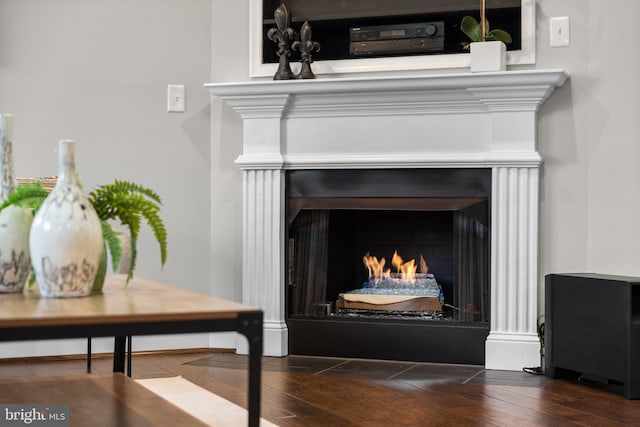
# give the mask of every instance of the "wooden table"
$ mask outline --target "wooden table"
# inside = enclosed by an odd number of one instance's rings
[[[27,377],[11,379],[0,379],[0,404],[21,404],[21,406],[63,404],[68,405],[68,426],[113,427],[137,427],[174,426],[205,427],[205,424],[147,389],[121,373],[97,374],[77,376],[37,377]]]
[[[261,365],[263,316],[261,311],[252,307],[188,291],[135,276],[125,288],[126,275],[113,275],[106,278],[102,293],[80,298],[40,298],[39,292],[30,289],[23,294],[0,294],[0,341],[10,341],[113,336],[123,341],[125,336],[210,332],[237,331],[247,338],[249,347],[248,404],[249,425],[258,427],[260,416]],[[114,356],[114,371],[124,372],[125,345],[116,345]]]

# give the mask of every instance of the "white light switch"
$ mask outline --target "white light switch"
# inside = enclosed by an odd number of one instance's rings
[[[562,47],[570,45],[570,25],[569,16],[565,16],[561,17],[554,17],[550,18],[550,47]]]
[[[177,85],[169,84],[167,90],[167,108],[168,112],[185,112],[185,85]]]

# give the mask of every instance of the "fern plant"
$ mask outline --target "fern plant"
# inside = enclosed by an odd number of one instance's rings
[[[167,232],[159,213],[162,203],[160,198],[153,190],[131,182],[117,180],[113,183],[101,185],[93,191],[89,193],[88,200],[92,204],[103,224],[103,235],[112,255],[112,259],[121,257],[119,253],[114,253],[113,248],[117,248],[120,241],[117,234],[109,225],[108,220],[118,220],[129,229],[131,250],[131,263],[126,282],[131,279],[136,266],[137,250],[137,240],[139,235],[142,219],[144,219],[152,231],[160,247],[161,263],[164,267],[167,256]],[[119,265],[114,262],[114,269]]]
[[[167,255],[167,231],[159,214],[162,203],[160,198],[153,190],[131,182],[115,180],[115,183],[100,185],[93,191],[89,193],[88,200],[96,211],[101,222],[102,232],[106,247],[111,255],[113,269],[117,271],[122,253],[122,249],[119,232],[113,229],[108,220],[118,220],[130,230],[131,263],[128,273],[126,283],[132,278],[135,269],[137,252],[137,242],[143,218],[148,224],[160,246],[161,264],[165,266]],[[17,187],[0,206],[0,211],[8,206],[13,205],[27,207],[33,210],[34,215],[49,194],[39,183],[29,183]]]

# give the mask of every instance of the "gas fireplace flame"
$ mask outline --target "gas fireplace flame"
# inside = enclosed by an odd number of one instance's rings
[[[415,264],[415,259],[411,259],[410,261],[406,262],[397,254],[397,251],[395,251],[392,258],[392,264],[400,275],[401,280],[412,284],[415,283],[415,278],[417,270],[417,266]]]
[[[397,278],[402,285],[411,285],[416,283],[416,278],[418,270],[415,259],[405,262],[398,254],[395,250],[391,262],[396,271],[392,274],[391,269],[383,270],[386,263],[385,257],[379,259],[367,253],[363,258],[364,265],[368,270],[370,282],[372,279],[376,284],[385,278]],[[428,272],[428,266],[422,255],[420,257],[420,275],[424,277]]]
[[[384,277],[390,277],[390,268],[384,271],[384,267],[386,263],[386,261],[384,257],[379,260],[374,256],[370,256],[368,252],[363,258],[363,261],[368,270],[370,279],[372,278],[376,281],[380,280]]]

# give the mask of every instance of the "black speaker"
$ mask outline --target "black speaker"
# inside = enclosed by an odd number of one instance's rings
[[[545,375],[552,378],[560,378],[570,376],[579,376],[604,383],[618,382],[623,384],[625,397],[629,399],[640,399],[640,278],[594,274],[550,274],[545,277]]]

